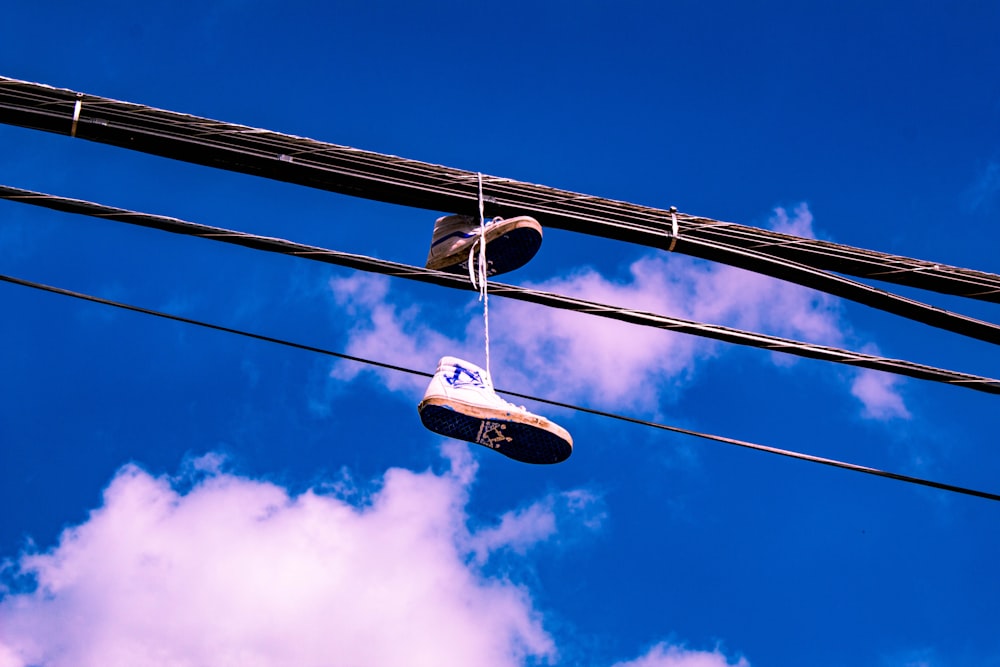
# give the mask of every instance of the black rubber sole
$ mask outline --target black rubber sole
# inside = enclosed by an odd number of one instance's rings
[[[542,235],[535,229],[530,227],[520,227],[498,237],[487,243],[487,275],[491,276],[506,273],[517,269],[529,262],[537,252],[541,244]],[[468,263],[467,259],[459,263],[440,269],[446,272],[464,275],[468,275]]]
[[[572,445],[562,438],[540,427],[509,420],[476,417],[463,414],[447,406],[435,405],[424,405],[420,410],[420,418],[426,428],[441,435],[489,447],[514,460],[535,464],[553,464],[566,460],[572,452]]]

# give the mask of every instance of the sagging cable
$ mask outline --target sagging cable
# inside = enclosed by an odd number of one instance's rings
[[[993,493],[892,472],[861,465],[768,446],[668,425],[537,397],[527,394],[497,389],[497,393],[575,411],[739,447],[894,480],[993,501],[1000,501],[1000,494]],[[434,374],[405,367],[298,343],[282,339],[215,324],[145,308],[27,280],[0,274],[0,281],[113,307],[231,334],[373,366],[393,371],[429,378]]]

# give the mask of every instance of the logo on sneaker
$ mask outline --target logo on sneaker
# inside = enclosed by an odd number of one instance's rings
[[[451,376],[445,375],[444,378],[449,384],[457,388],[469,387],[486,388],[486,384],[483,380],[481,374],[475,371],[468,369],[456,364],[454,373]]]
[[[505,436],[503,432],[506,428],[506,424],[501,423],[488,420],[484,420],[481,424],[476,440],[477,444],[484,445],[496,450],[503,442],[512,442],[512,438]]]

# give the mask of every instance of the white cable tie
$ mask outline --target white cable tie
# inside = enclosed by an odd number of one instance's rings
[[[668,250],[672,252],[674,250],[679,233],[677,217],[677,209],[675,206],[671,206],[669,210],[671,214],[672,225],[671,228],[671,238]]]
[[[70,136],[74,139],[76,136],[77,127],[82,107],[82,101],[79,97],[75,102],[73,115],[72,120]]]

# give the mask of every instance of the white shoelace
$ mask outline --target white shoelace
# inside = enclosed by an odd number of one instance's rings
[[[479,290],[479,299],[483,304],[485,355],[485,371],[492,388],[492,377],[490,369],[490,352],[488,306],[486,239],[486,225],[484,213],[484,204],[482,188],[482,174],[477,172],[478,186],[478,199],[480,226],[478,238],[470,248],[468,264],[470,283]],[[477,272],[474,261],[477,245],[479,251]],[[478,272],[478,285],[476,274]]]

